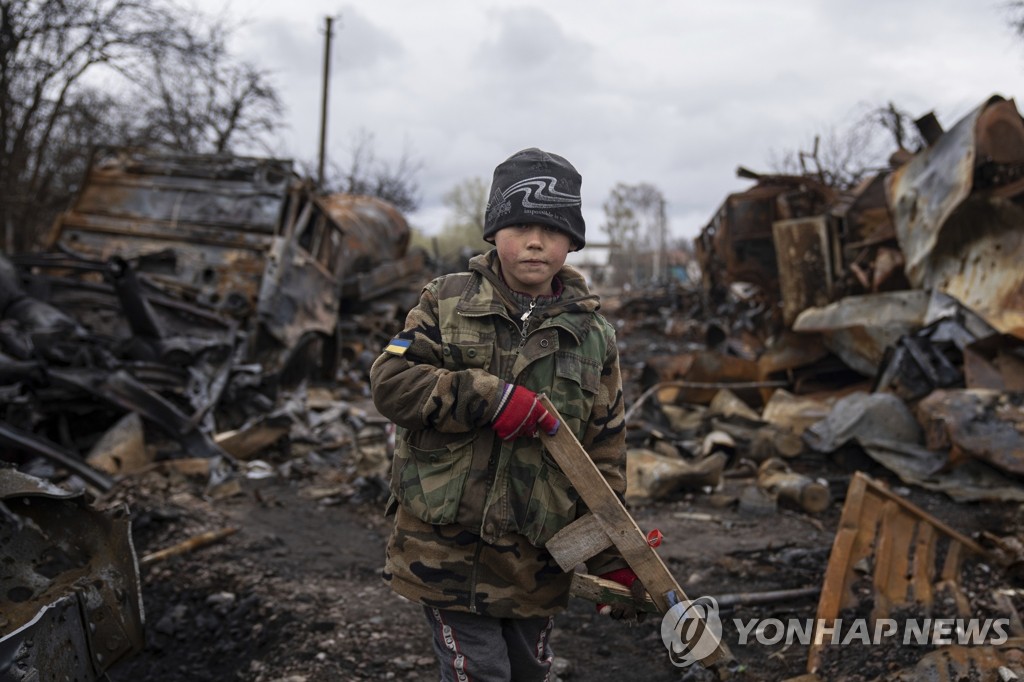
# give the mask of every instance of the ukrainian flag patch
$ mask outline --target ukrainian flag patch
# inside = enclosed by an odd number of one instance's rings
[[[396,337],[391,340],[384,350],[384,352],[390,353],[399,356],[403,356],[411,346],[412,340],[408,339],[404,339]]]

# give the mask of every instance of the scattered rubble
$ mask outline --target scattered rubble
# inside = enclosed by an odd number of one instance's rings
[[[880,619],[901,616],[1006,618],[1010,636],[1000,644],[966,647],[955,643],[913,647],[730,646],[740,663],[736,679],[918,679],[928,671],[973,671],[985,680],[1024,675],[1022,565],[1024,318],[1021,276],[1024,126],[1013,101],[993,96],[945,133],[927,116],[928,148],[894,154],[894,165],[842,193],[811,177],[740,174],[756,184],[727,198],[695,243],[702,280],[604,292],[604,311],[618,329],[628,423],[627,502],[638,525],[666,534],[658,552],[689,594],[719,594],[726,616]],[[393,207],[364,197],[322,197],[281,160],[163,156],[137,150],[101,150],[73,207],[57,221],[46,252],[0,257],[0,436],[4,458],[21,472],[86,494],[100,507],[125,503],[133,512],[147,640],[130,639],[109,679],[431,679],[433,660],[416,637],[419,616],[376,583],[387,523],[379,516],[393,431],[367,400],[366,369],[432,273],[430,258],[408,249],[408,226]],[[656,632],[598,621],[576,600],[555,642],[561,679],[611,680],[648,669],[644,679],[679,679]],[[34,613],[0,621],[0,652],[55,594],[26,587],[39,605],[5,588],[0,603],[20,601]],[[26,524],[5,513],[0,561],[24,562],[7,529]],[[200,652],[174,660],[184,642],[195,642]],[[92,679],[106,670],[95,664],[77,674]],[[191,569],[196,586],[174,581]],[[130,620],[132,599],[115,603]],[[388,640],[408,625],[400,646]],[[25,671],[42,659],[21,658]]]

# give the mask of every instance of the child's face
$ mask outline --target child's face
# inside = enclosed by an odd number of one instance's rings
[[[549,226],[538,224],[525,224],[505,227],[495,233],[495,244],[506,283],[514,290],[533,296],[552,294],[551,282],[564,263],[572,244],[569,236]]]

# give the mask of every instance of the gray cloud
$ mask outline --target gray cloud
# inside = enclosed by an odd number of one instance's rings
[[[506,101],[518,101],[525,105],[539,105],[544,103],[531,99],[531,95],[541,96],[585,89],[596,86],[590,67],[595,50],[588,42],[573,37],[566,32],[555,18],[542,8],[525,6],[513,9],[488,12],[488,33],[482,37],[471,67],[478,84],[485,89],[491,89],[497,98]]]
[[[774,154],[809,148],[815,134],[842,127],[862,104],[879,106],[891,101],[915,116],[933,110],[948,127],[994,92],[1013,97],[1024,84],[1024,42],[1009,31],[1001,0],[907,0],[896,4],[874,0],[857,3],[733,0],[728,4],[667,2],[660,0],[564,0],[554,3],[531,0],[433,0],[429,3],[370,3],[344,7],[336,41],[329,138],[331,153],[341,158],[354,130],[373,131],[381,158],[396,158],[408,148],[425,162],[420,179],[424,208],[410,218],[429,232],[440,225],[442,194],[469,176],[489,178],[495,164],[517,149],[536,145],[566,155],[584,174],[584,212],[589,225],[603,223],[602,203],[616,182],[651,182],[665,192],[674,233],[694,235],[730,193],[750,185],[734,175],[738,164],[766,172]],[[250,54],[279,75],[292,127],[282,133],[282,153],[309,159],[316,147],[323,18],[328,0],[292,0],[286,5],[265,1],[254,15],[262,30],[249,33]]]

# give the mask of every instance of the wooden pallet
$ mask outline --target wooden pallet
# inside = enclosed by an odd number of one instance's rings
[[[817,620],[831,626],[842,610],[857,606],[856,586],[864,581],[870,581],[873,600],[870,620],[890,617],[892,610],[912,605],[931,606],[939,589],[951,592],[962,615],[966,616],[967,602],[959,584],[962,561],[966,554],[986,555],[984,548],[864,474],[858,471],[851,480],[829,559],[818,605]],[[811,643],[807,668],[813,674],[820,666],[822,649],[825,643]],[[871,567],[870,576],[864,574],[865,567]]]
[[[546,449],[572,483],[589,509],[588,513],[559,532],[547,543],[546,548],[564,570],[571,571],[579,564],[613,545],[641,581],[658,611],[664,614],[676,603],[690,601],[625,507],[574,435],[565,427],[552,436],[540,434]],[[721,676],[724,664],[734,660],[731,651],[723,641],[715,649],[700,661],[705,667],[717,669]],[[561,421],[557,411],[546,396],[541,396],[542,404]],[[600,589],[599,583],[587,581]]]

